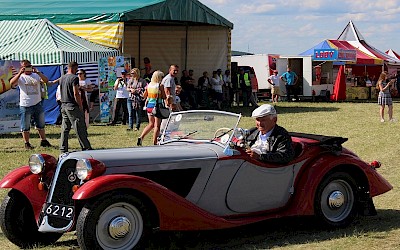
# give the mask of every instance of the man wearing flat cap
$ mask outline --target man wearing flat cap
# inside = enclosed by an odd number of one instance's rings
[[[282,127],[277,125],[277,113],[274,107],[268,104],[265,104],[255,109],[252,113],[252,117],[256,119],[256,128],[251,129],[250,134],[247,139],[250,143],[250,148],[246,150],[246,151],[251,158],[264,162],[283,164],[290,162],[294,157],[294,151],[291,138],[287,130]]]

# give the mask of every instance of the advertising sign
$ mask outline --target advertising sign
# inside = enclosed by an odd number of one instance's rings
[[[20,61],[0,61],[0,134],[5,133],[16,132],[20,131],[19,105],[19,89],[12,89],[9,80],[18,72],[20,65]]]
[[[321,61],[332,61],[337,60],[338,56],[338,50],[334,49],[314,49],[313,60],[316,61],[320,60]]]
[[[101,122],[109,122],[112,118],[113,108],[114,104],[113,101],[115,97],[114,84],[117,78],[121,76],[122,69],[129,71],[130,67],[128,60],[121,56],[116,57],[102,58],[99,61],[99,72],[100,104],[100,118]]]

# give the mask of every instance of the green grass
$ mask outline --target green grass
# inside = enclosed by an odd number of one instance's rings
[[[279,103],[276,108],[279,114],[278,123],[290,131],[342,136],[350,139],[343,145],[355,153],[368,163],[374,160],[381,160],[382,166],[378,171],[394,186],[393,190],[373,199],[378,212],[378,216],[368,217],[361,217],[346,229],[328,230],[318,227],[312,218],[289,218],[273,220],[235,229],[187,233],[158,233],[154,235],[152,248],[159,249],[312,249],[400,249],[400,142],[400,122],[394,123],[381,123],[378,114],[379,106],[374,103]],[[58,126],[47,126],[46,130],[50,141],[56,147],[48,149],[37,147],[32,151],[25,151],[20,133],[0,135],[0,176],[3,176],[14,168],[27,163],[29,155],[34,152],[48,153],[57,156],[60,130]],[[125,126],[118,126],[110,127],[102,125],[93,125],[88,128],[90,142],[95,149],[106,148],[130,147],[135,145],[140,132],[127,132]],[[64,236],[53,246],[41,249],[79,249],[73,233],[69,233]],[[251,110],[234,108],[232,112],[240,112],[244,115],[240,125],[244,127],[250,127],[254,125],[254,120],[250,118]],[[0,231],[0,249],[18,249],[4,237]],[[70,138],[70,148],[79,150],[79,145],[74,134]],[[39,146],[39,140],[35,130],[32,134],[31,144],[35,146]],[[394,117],[400,118],[400,103],[394,103]],[[144,140],[144,146],[151,144],[151,133]],[[4,197],[7,190],[1,190],[0,198]]]

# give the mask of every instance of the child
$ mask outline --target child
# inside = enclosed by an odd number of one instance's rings
[[[182,87],[180,85],[176,85],[176,90],[175,88],[176,94],[175,102],[176,104],[176,110],[174,111],[182,111],[183,109],[180,103],[181,103],[181,100],[179,96],[182,90]]]

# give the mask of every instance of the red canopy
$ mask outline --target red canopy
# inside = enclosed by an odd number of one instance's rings
[[[369,64],[374,65],[378,64],[382,65],[383,64],[383,60],[380,60],[382,59],[372,57],[364,53],[360,50],[357,48],[353,46],[348,42],[343,40],[327,40],[332,44],[340,49],[345,49],[350,50],[348,49],[355,50],[356,50],[356,54],[357,58],[356,64]]]
[[[345,69],[344,65],[341,65],[339,69],[338,75],[337,75],[333,89],[333,93],[330,98],[331,98],[332,101],[341,101],[346,99],[346,82],[344,69]]]

